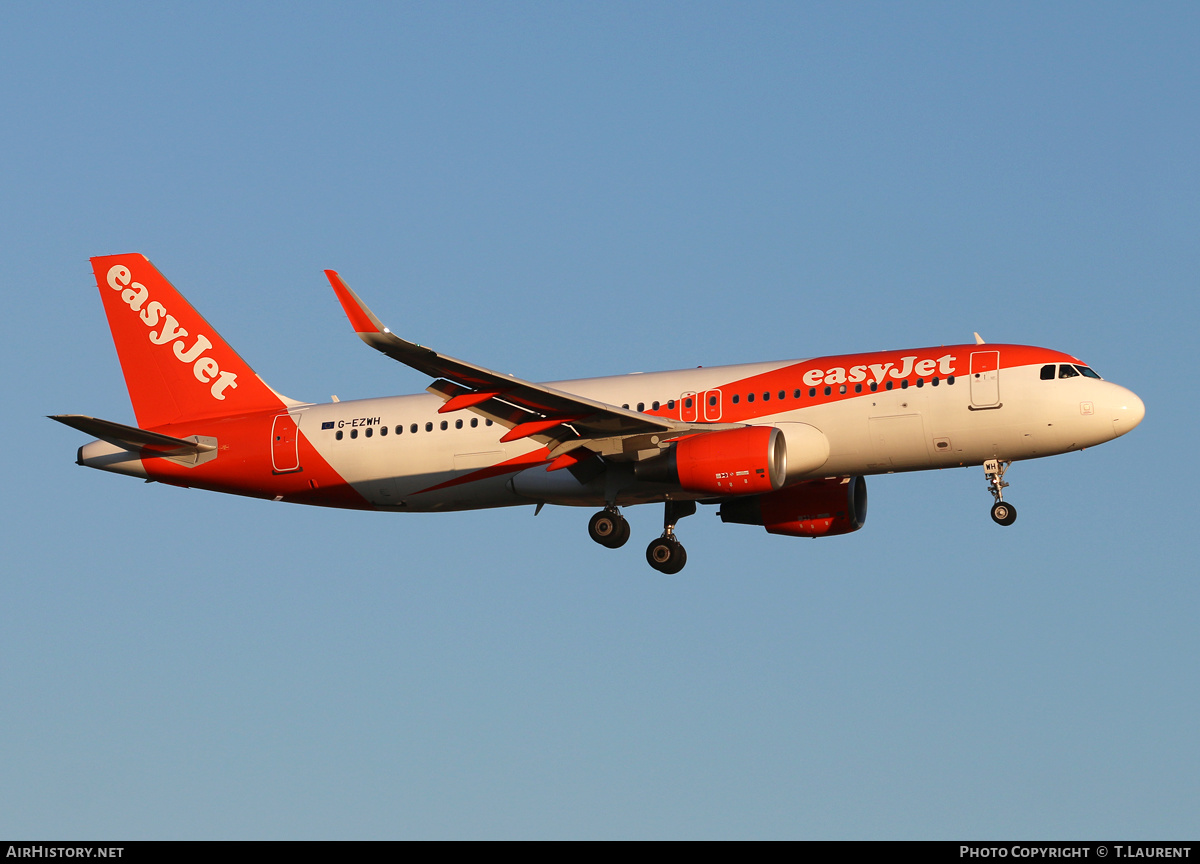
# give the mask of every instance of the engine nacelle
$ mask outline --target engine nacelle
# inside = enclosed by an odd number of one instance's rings
[[[785,438],[787,457],[787,482],[791,484],[802,479],[821,476],[818,472],[827,461],[830,454],[830,446],[827,438],[820,430],[810,424],[794,422],[784,422],[776,424]]]
[[[635,473],[639,480],[677,484],[687,491],[724,495],[747,495],[767,493],[781,488],[786,480],[787,463],[785,438],[777,428],[762,426],[691,435],[678,440],[664,455],[635,464]]]
[[[768,533],[802,537],[830,536],[849,533],[860,529],[865,522],[867,507],[867,493],[865,479],[859,476],[808,481],[771,493],[723,502],[719,512],[722,521],[764,526]]]

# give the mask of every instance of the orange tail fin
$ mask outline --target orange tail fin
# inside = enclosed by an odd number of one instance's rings
[[[137,254],[94,257],[91,261],[139,427],[146,429],[195,419],[281,409],[290,402],[269,388],[143,254]]]

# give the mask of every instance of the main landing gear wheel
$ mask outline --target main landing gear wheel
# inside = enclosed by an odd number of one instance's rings
[[[624,545],[630,537],[630,527],[627,521],[616,509],[612,508],[599,511],[591,517],[588,527],[589,534],[594,541],[608,548],[618,548]]]
[[[687,556],[685,549],[674,535],[674,529],[678,520],[696,512],[696,505],[694,501],[675,501],[669,499],[665,501],[663,535],[650,543],[646,553],[647,560],[651,567],[660,572],[670,575],[680,572],[686,564]]]
[[[1016,508],[1007,502],[999,501],[991,507],[991,517],[998,525],[1007,526],[1015,522],[1017,514]]]
[[[649,544],[646,554],[647,560],[651,567],[660,572],[670,575],[680,572],[686,564],[687,556],[684,547],[672,536],[664,536],[654,540]]]
[[[1016,508],[1003,500],[1003,489],[1010,485],[1002,479],[1005,473],[1012,462],[993,459],[984,461],[983,467],[988,481],[988,491],[993,495],[994,503],[991,509],[991,517],[998,525],[1009,526],[1015,522],[1017,515]]]

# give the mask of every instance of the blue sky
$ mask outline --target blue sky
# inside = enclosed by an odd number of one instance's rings
[[[1200,418],[1185,374],[1195,363],[1200,263],[1200,13],[1190,4],[381,4],[6,4],[0,14],[0,235],[9,312],[1,322],[7,436],[0,625],[0,835],[29,837],[214,838],[468,837],[1169,838],[1197,833],[1200,699],[1194,436]],[[1068,350],[1145,399],[1147,418],[1133,434],[1097,449],[1015,465],[1008,477],[1021,518],[1008,530],[992,525],[980,469],[871,478],[868,525],[850,536],[807,542],[717,521],[709,507],[679,524],[690,564],[674,578],[647,569],[642,549],[662,526],[658,507],[629,510],[634,539],[614,553],[587,540],[585,509],[395,516],[308,509],[149,485],[73,465],[81,435],[42,418],[59,412],[133,421],[87,257],[130,250],[146,253],[274,388],[305,401],[419,392],[429,381],[360,345],[320,272],[335,267],[396,332],[457,356],[539,380],[970,341],[971,334]]]

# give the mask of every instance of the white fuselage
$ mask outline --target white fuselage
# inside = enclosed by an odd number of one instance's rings
[[[630,408],[660,406],[658,413],[677,417],[693,410],[697,422],[752,422],[757,425],[805,424],[820,430],[828,441],[827,461],[798,479],[977,465],[987,459],[1022,460],[1077,450],[1115,438],[1137,425],[1144,409],[1134,393],[1111,382],[1085,377],[1040,379],[1041,362],[998,370],[984,385],[970,373],[932,383],[932,377],[904,388],[869,390],[870,380],[833,385],[833,400],[824,397],[825,384],[813,389],[797,378],[787,388],[753,389],[750,382],[815,361],[784,361],[555,382],[553,388]],[[505,429],[467,411],[438,414],[444,400],[430,393],[303,406],[291,410],[301,431],[338,474],[376,507],[416,510],[447,510],[527,504],[536,501],[591,506],[605,503],[605,480],[581,483],[566,471],[548,474],[537,454],[546,448],[531,439],[499,443]],[[616,504],[662,499],[662,485],[637,482],[630,471],[619,483]],[[752,421],[745,417],[750,393],[756,393]],[[684,407],[689,394],[697,404]],[[513,468],[495,473],[504,462]]]

